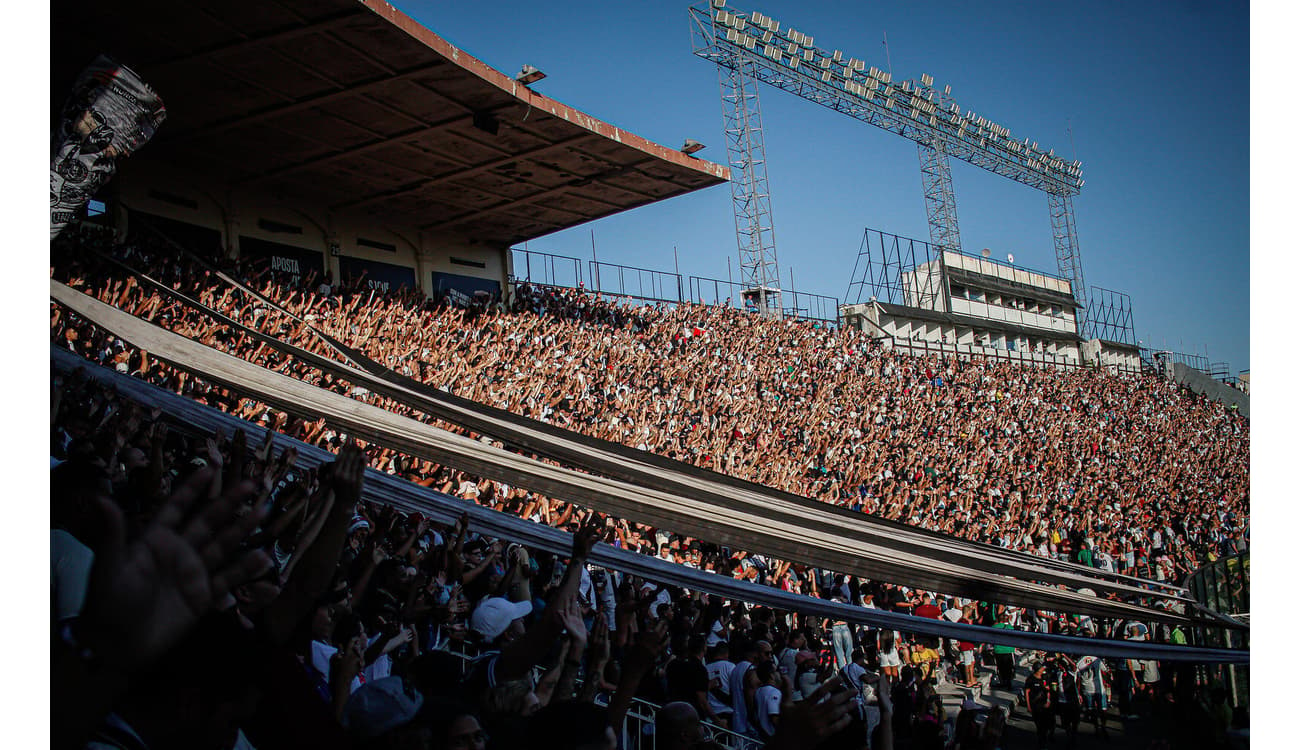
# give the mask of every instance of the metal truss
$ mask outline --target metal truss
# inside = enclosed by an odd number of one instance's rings
[[[948,96],[949,89],[936,90],[930,77],[894,83],[890,74],[836,51],[828,52],[815,46],[811,38],[758,13],[745,14],[727,9],[725,0],[713,0],[690,9],[694,53],[726,70],[742,71],[745,79],[765,83],[918,143],[931,241],[935,246],[961,249],[949,158],[954,158],[1048,193],[1059,274],[1071,282],[1075,298],[1086,311],[1087,299],[1071,199],[1083,186],[1079,161],[1069,163],[1049,150],[1043,153],[1034,142],[1013,139],[1008,129],[962,108]]]
[[[718,66],[723,106],[724,130],[729,162],[732,172],[731,188],[739,256],[741,285],[756,294],[760,312],[781,315],[780,283],[759,100],[758,85],[752,62],[734,59],[729,64]]]
[[[1129,295],[1095,286],[1089,292],[1089,303],[1084,319],[1083,336],[1087,339],[1097,339],[1136,346],[1137,344]]]
[[[947,295],[942,268],[942,251],[930,243],[866,228],[845,298],[846,304],[859,304],[871,300],[892,304],[929,309],[947,309]],[[931,264],[933,272],[916,273],[917,269]]]
[[[1059,275],[1070,281],[1073,293],[1081,308],[1086,311],[1088,307],[1087,289],[1085,285],[1073,213],[1071,195],[1049,192],[1049,208]],[[1082,332],[1082,325],[1078,326]]]
[[[1174,362],[1182,363],[1190,368],[1201,372],[1208,375],[1211,370],[1211,365],[1207,357],[1200,355],[1169,351],[1161,351],[1154,355],[1157,361]]]
[[[960,251],[961,247],[950,163],[941,141],[933,144],[917,143],[931,244],[938,248]]]
[[[694,54],[724,67],[735,67],[742,61],[753,63],[752,73],[755,79],[922,144],[940,144],[947,155],[1040,190],[1073,195],[1083,186],[1078,164],[1070,164],[1050,151],[1046,153],[1011,139],[1009,131],[970,112],[963,114],[953,101],[937,107],[935,97],[943,104],[947,97],[927,85],[906,81],[894,86],[888,74],[874,70],[863,72],[865,66],[836,52],[828,53],[812,45],[810,38],[770,22],[762,26],[748,19],[758,16],[732,13],[715,3],[710,7],[690,7]]]

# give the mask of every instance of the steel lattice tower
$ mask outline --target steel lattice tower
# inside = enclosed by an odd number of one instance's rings
[[[780,286],[769,185],[767,175],[758,86],[751,62],[736,60],[733,65],[718,65],[723,107],[724,130],[729,162],[733,175],[731,185],[738,246],[741,283],[745,290],[756,290],[760,312],[780,312]]]
[[[942,143],[937,141],[928,144],[917,143],[931,244],[938,248],[961,252],[961,243],[956,210],[955,195],[952,184],[951,165]]]
[[[1086,312],[1088,309],[1088,302],[1077,238],[1071,195],[1063,192],[1049,192],[1049,207],[1059,275],[1069,280],[1076,299]],[[1077,320],[1076,331],[1082,335],[1089,332],[1085,315],[1083,320]]]
[[[1081,309],[1087,310],[1087,298],[1071,200],[1084,186],[1079,160],[1068,161],[1027,138],[1013,137],[1009,129],[963,108],[950,98],[950,87],[936,88],[931,77],[923,74],[920,81],[892,80],[892,75],[860,60],[815,46],[812,36],[787,27],[760,13],[745,13],[729,9],[725,0],[710,0],[690,9],[694,54],[718,64],[725,81],[743,66],[738,91],[755,82],[770,85],[917,142],[932,245],[960,251],[960,239],[949,159],[958,159],[1048,194],[1059,274],[1070,281]],[[738,235],[743,257],[747,246],[755,253],[751,267],[757,269],[766,263],[761,217],[752,223],[748,217],[767,216],[766,227],[771,227],[765,172],[761,176],[762,207],[758,206],[757,180],[746,172],[755,161],[762,162],[760,132],[758,153],[751,150],[741,159],[732,154],[732,168],[742,170],[744,185],[736,189]],[[741,139],[728,120],[728,142]],[[749,100],[737,95],[732,109]],[[742,236],[741,225],[751,227],[748,236]],[[757,91],[751,100],[757,114]],[[750,198],[742,207],[741,193]],[[775,255],[772,242],[772,266],[774,275]]]

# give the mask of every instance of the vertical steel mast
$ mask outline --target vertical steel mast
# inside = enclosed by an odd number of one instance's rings
[[[917,143],[931,244],[938,248],[960,252],[961,244],[949,158],[941,141],[934,140],[929,143]]]
[[[740,184],[732,183],[745,284],[762,289],[761,273],[767,272],[769,285],[776,279],[776,261],[758,116],[756,82],[773,86],[917,142],[932,246],[946,249],[961,250],[950,159],[957,159],[1047,193],[1060,275],[1070,281],[1081,310],[1089,309],[1071,201],[1084,185],[1079,160],[1068,161],[1028,138],[1013,137],[1009,129],[971,111],[965,111],[950,97],[950,87],[935,88],[932,76],[922,75],[920,81],[893,79],[893,75],[836,50],[829,51],[816,46],[812,37],[756,12],[747,13],[727,8],[727,0],[708,0],[690,9],[694,53],[720,66],[727,114],[727,137],[733,172],[743,175]]]
[[[719,64],[718,68],[723,107],[724,129],[729,162],[733,175],[731,183],[734,215],[738,245],[741,282],[746,292],[753,294],[762,313],[781,314],[780,284],[760,109],[758,83],[752,72],[753,63],[736,59],[732,65]]]
[[[1073,293],[1082,310],[1088,311],[1087,293],[1083,275],[1082,262],[1078,246],[1071,195],[1067,192],[1049,191],[1049,207],[1059,275],[1070,280]],[[1077,319],[1077,333],[1085,336],[1091,333],[1091,326],[1086,315]]]

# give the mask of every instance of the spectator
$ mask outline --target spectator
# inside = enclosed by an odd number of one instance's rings
[[[703,735],[700,717],[691,703],[676,701],[661,706],[655,715],[654,728],[655,750],[689,750],[697,746],[703,740]]]
[[[521,287],[509,309],[437,307],[411,295],[365,293],[309,275],[297,281],[250,262],[234,274],[290,313],[219,282],[201,267],[137,239],[105,251],[238,322],[331,358],[337,354],[293,315],[402,374],[490,405],[891,520],[907,522],[958,537],[1075,559],[1175,580],[1230,546],[1245,546],[1248,438],[1243,420],[1158,380],[1022,368],[959,358],[909,358],[847,332],[763,319],[717,308],[632,306],[582,293]],[[699,710],[699,637],[711,651],[705,707],[720,719],[731,709],[747,729],[773,641],[806,702],[820,691],[817,652],[860,668],[851,627],[734,603],[588,567],[578,549],[569,563],[471,534],[467,520],[449,528],[358,503],[349,483],[296,469],[291,452],[249,448],[243,438],[170,433],[145,408],[56,379],[51,397],[52,519],[67,550],[93,538],[105,497],[121,517],[127,549],[146,544],[176,492],[208,468],[226,489],[251,478],[256,496],[231,506],[239,519],[267,507],[265,522],[224,559],[239,560],[239,576],[207,575],[223,616],[264,638],[272,664],[289,666],[262,679],[261,695],[289,702],[307,675],[292,659],[317,665],[316,696],[294,710],[328,747],[359,694],[392,677],[417,686],[425,701],[453,692],[476,701],[472,723],[508,743],[533,712],[602,691],[611,698],[605,722],[615,726],[638,687],[646,697],[667,678]],[[940,609],[937,594],[848,578],[618,519],[595,518],[592,525],[618,546],[799,592],[928,617],[958,611],[966,621],[1071,633],[1075,627],[1106,632],[1112,623],[1074,623],[1053,613],[1000,614],[990,601]],[[88,241],[67,231],[51,248],[56,278],[143,318],[263,366],[418,419],[410,408],[342,382],[166,295],[77,244]],[[177,370],[55,306],[51,334],[59,345],[120,371],[313,444],[338,449],[350,440],[323,421],[304,421]],[[358,479],[361,464],[502,511],[564,528],[585,527],[574,505],[469,475],[381,446],[344,451]],[[53,576],[68,650],[106,618],[97,581],[107,569],[97,550],[88,583],[80,583],[73,553],[62,556]],[[889,629],[871,638],[884,679],[900,679],[898,731],[929,710],[908,660],[928,669],[932,644]],[[289,747],[261,699],[257,713],[213,733],[224,740],[246,730],[257,747]],[[426,658],[432,651],[474,654],[463,681],[445,685]],[[87,703],[63,728],[82,737],[113,700]],[[773,746],[791,745],[790,727],[810,725],[811,706],[778,719]],[[171,735],[132,699],[137,710],[114,718],[160,737]],[[238,701],[259,691],[234,683],[218,701]],[[682,643],[664,669],[662,634]],[[128,661],[127,670],[144,669],[153,657]],[[312,637],[331,652],[313,659]],[[816,721],[839,723],[829,707]]]

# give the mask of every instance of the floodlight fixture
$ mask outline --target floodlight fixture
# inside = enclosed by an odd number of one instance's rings
[[[525,63],[515,78],[517,82],[527,86],[546,77],[546,74],[534,66]]]
[[[685,139],[685,142],[681,149],[682,153],[687,155],[691,155],[705,148],[705,145],[693,139]]]

